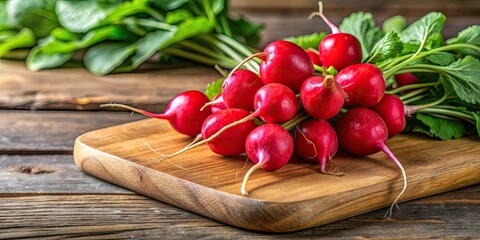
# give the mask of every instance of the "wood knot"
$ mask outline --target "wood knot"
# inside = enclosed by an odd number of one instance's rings
[[[9,171],[14,172],[28,174],[47,174],[55,172],[56,170],[50,167],[34,166],[15,166]]]

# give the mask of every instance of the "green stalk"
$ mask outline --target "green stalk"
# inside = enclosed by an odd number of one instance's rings
[[[119,22],[127,25],[132,24],[142,25],[140,26],[148,27],[165,30],[170,31],[174,31],[178,28],[176,26],[172,26],[172,25],[161,22],[148,19],[139,19],[131,17],[127,18],[125,18]]]
[[[392,94],[397,94],[407,90],[422,88],[427,87],[439,85],[442,84],[438,81],[436,82],[421,83],[415,84],[411,84],[400,87],[389,91],[387,91],[387,93]]]
[[[281,128],[282,127],[288,131],[292,129],[297,125],[302,122],[310,118],[310,115],[306,114],[306,113],[302,111],[298,113],[292,118],[292,119],[282,124],[281,123]]]
[[[416,96],[420,94],[424,93],[428,91],[428,88],[424,87],[426,88],[421,88],[411,92],[405,94],[399,97],[401,99],[399,100],[405,101],[405,100]]]
[[[426,108],[419,110],[418,113],[425,113],[429,114],[431,113],[436,114],[440,114],[457,118],[467,121],[470,123],[475,124],[475,119],[472,115],[465,113],[457,111],[447,109],[433,108]]]
[[[406,100],[402,100],[404,105],[410,104],[411,103],[425,98],[429,96],[429,94],[427,93],[425,94],[418,95],[410,98],[409,98]]]
[[[191,60],[208,65],[212,66],[217,64],[225,68],[231,68],[235,67],[236,63],[236,62],[229,59],[227,60],[229,61],[223,61],[219,62],[218,60],[203,56],[203,55],[196,54],[192,52],[183,50],[179,48],[171,47],[164,49],[163,52],[179,57],[180,57]]]

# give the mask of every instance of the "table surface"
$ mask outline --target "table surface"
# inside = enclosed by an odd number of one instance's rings
[[[141,119],[144,117],[126,112],[99,110],[97,104],[112,101],[131,103],[150,110],[161,111],[171,97],[183,90],[190,89],[203,89],[206,83],[219,77],[212,69],[205,67],[192,67],[162,71],[142,71],[131,74],[121,74],[104,77],[93,76],[82,70],[51,70],[34,73],[28,72],[22,64],[1,60],[0,68],[0,239],[13,238],[57,238],[74,237],[84,239],[160,238],[165,239],[206,238],[260,238],[264,239],[291,238],[446,238],[480,238],[480,185],[473,186],[400,204],[401,212],[396,212],[393,219],[383,219],[386,208],[307,230],[284,234],[271,234],[239,229],[149,198],[94,178],[78,170],[74,164],[72,154],[73,143],[76,137],[87,131]],[[281,21],[298,18],[307,10],[297,6],[293,13],[281,18],[271,13],[263,21],[258,11],[252,11],[246,3],[262,8],[261,4],[255,5],[255,1],[236,1],[235,6],[242,11],[251,12],[256,21],[272,23],[266,34],[275,39],[275,26],[282,26]],[[479,22],[479,16],[462,16],[456,15],[454,4],[442,5],[443,12],[452,9],[450,15],[458,17],[459,21],[451,23],[449,32],[457,31],[470,22]],[[382,5],[383,13],[406,8],[392,3],[392,5]],[[289,1],[280,1],[279,11],[284,12],[281,7],[290,8]],[[478,1],[465,1],[473,8],[480,9]],[[172,78],[187,79],[173,82]],[[299,1],[305,5],[310,1]],[[306,29],[295,30],[308,32]]]

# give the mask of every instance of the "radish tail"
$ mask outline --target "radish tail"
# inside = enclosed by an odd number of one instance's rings
[[[393,211],[393,207],[397,207],[398,210],[398,201],[402,195],[403,195],[406,190],[407,186],[407,177],[404,168],[400,162],[396,157],[390,150],[383,142],[378,142],[378,147],[390,158],[401,170],[403,177],[403,179],[404,185],[402,190],[396,198],[386,213],[384,217],[385,217],[391,218]]]
[[[251,167],[245,175],[241,186],[241,194],[244,195],[248,195],[248,192],[246,190],[246,185],[250,176],[253,172],[259,168],[261,168],[261,164],[259,163],[258,163]]]
[[[230,128],[245,122],[252,120],[257,116],[256,112],[254,112],[244,118],[226,125],[214,134],[208,138],[201,141],[195,142],[197,143],[187,145],[187,146],[180,150],[174,153],[169,155],[165,155],[165,156],[162,160],[176,156],[191,149],[201,145],[210,141],[214,139],[222,133]]]
[[[205,105],[199,110],[202,111],[208,106],[215,105],[213,104],[219,103],[223,101],[223,97],[221,97],[217,99],[216,100],[205,103]]]
[[[264,52],[260,52],[256,53],[252,55],[245,59],[241,62],[233,69],[231,71],[227,78],[231,77],[232,74],[242,66],[246,63],[252,59],[256,57],[262,58],[266,55],[265,54]]]
[[[110,103],[112,104],[102,104],[101,103],[100,108],[107,107],[117,107],[127,109],[149,117],[160,119],[167,119],[165,120],[171,119],[171,115],[165,114],[159,114],[153,113],[140,109],[135,108],[127,105],[115,103]]]

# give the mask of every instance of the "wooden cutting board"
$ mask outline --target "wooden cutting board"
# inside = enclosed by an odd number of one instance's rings
[[[334,157],[334,165],[346,174],[341,177],[320,174],[317,165],[294,159],[285,167],[275,172],[259,170],[252,174],[247,187],[250,193],[247,197],[240,194],[240,188],[243,176],[253,164],[243,156],[228,158],[212,154],[206,146],[195,148],[184,154],[161,162],[158,153],[168,154],[175,152],[190,142],[189,138],[175,133],[164,120],[148,119],[89,132],[77,138],[74,149],[75,164],[82,170],[94,176],[153,198],[217,220],[229,224],[244,228],[272,232],[289,232],[308,228],[347,218],[390,205],[403,187],[402,177],[399,169],[381,152],[361,159],[344,153]],[[477,138],[466,138],[448,141],[438,141],[415,135],[401,135],[393,138],[387,143],[405,167],[408,178],[408,188],[400,201],[406,201],[480,183],[480,145]],[[395,211],[393,217],[400,212]]]

